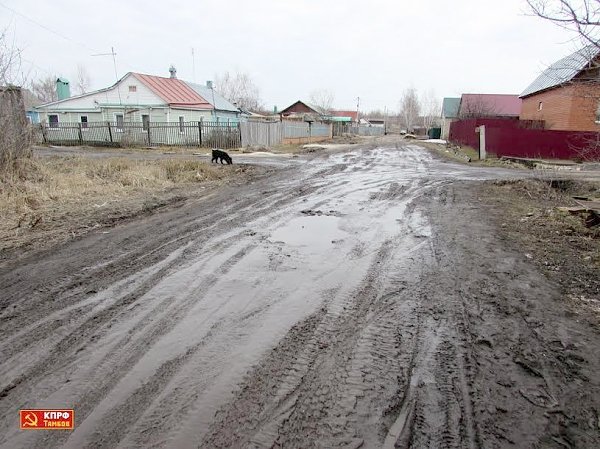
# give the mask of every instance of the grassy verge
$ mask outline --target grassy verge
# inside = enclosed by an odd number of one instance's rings
[[[189,160],[136,160],[120,157],[95,159],[78,156],[66,157],[34,158],[20,161],[12,172],[0,176],[0,252],[26,246],[45,246],[53,242],[76,236],[110,223],[145,212],[180,199],[187,194],[199,191],[209,185],[219,184],[250,169],[246,166],[213,166],[204,162]]]

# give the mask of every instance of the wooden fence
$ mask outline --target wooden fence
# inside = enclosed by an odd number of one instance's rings
[[[124,147],[131,146],[179,146],[229,149],[253,145],[271,146],[288,143],[310,143],[333,137],[331,124],[316,122],[312,123],[295,121],[267,122],[220,123],[209,121],[199,121],[197,122],[177,122],[173,123],[153,122],[144,123],[138,122],[117,123],[113,122],[65,123],[47,123],[36,125],[36,140],[41,143],[67,145],[118,146]]]
[[[318,122],[288,121],[284,121],[277,122],[268,122],[250,121],[240,123],[241,137],[242,146],[256,145],[267,146],[290,143],[306,143],[315,142],[333,137],[331,124]]]
[[[165,123],[161,122],[135,123],[96,122],[84,123],[44,123],[36,127],[37,140],[43,143],[65,145],[122,146],[185,146],[228,149],[241,147],[241,138],[240,127],[238,123],[225,123],[197,121],[193,122]]]
[[[351,123],[341,122],[337,122],[333,124],[333,136],[342,136],[346,134],[365,136],[381,136],[385,135],[385,127],[377,126],[362,125],[358,125]]]

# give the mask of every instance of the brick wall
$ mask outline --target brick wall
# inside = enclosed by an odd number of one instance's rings
[[[546,129],[555,130],[586,131],[600,131],[600,126],[595,123],[596,112],[600,95],[600,87],[585,85],[570,85],[543,92],[523,99],[521,116],[521,120],[542,120],[546,122]],[[542,104],[540,110],[540,101]]]

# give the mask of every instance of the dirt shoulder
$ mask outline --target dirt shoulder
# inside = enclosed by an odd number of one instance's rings
[[[506,181],[489,182],[483,185],[480,194],[482,200],[492,205],[497,211],[496,219],[500,236],[520,251],[529,259],[552,281],[560,285],[574,313],[579,314],[600,326],[600,226],[586,227],[582,216],[573,215],[558,208],[578,206],[572,196],[600,197],[600,182],[591,182],[567,180],[534,180]]]
[[[142,160],[126,157],[107,157],[99,158],[71,155],[68,156],[35,157],[20,164],[16,172],[0,179],[0,264],[11,258],[23,255],[33,250],[39,250],[83,235],[90,232],[104,232],[103,228],[168,207],[177,207],[187,200],[207,195],[221,185],[235,183],[246,183],[251,178],[269,170],[268,168],[249,165],[234,165],[230,166],[212,165],[203,161],[178,159]]]

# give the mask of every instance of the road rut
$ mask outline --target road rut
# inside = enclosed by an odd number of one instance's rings
[[[566,314],[558,286],[552,284],[514,249],[498,239],[484,206],[477,201],[477,184],[483,180],[518,176],[514,172],[470,167],[437,160],[416,145],[385,143],[300,160],[243,186],[227,187],[181,207],[94,234],[7,266],[0,271],[0,357],[0,447],[129,448],[224,448],[245,447],[326,448],[425,447],[429,448],[526,447],[596,447],[600,442],[597,425],[600,393],[597,372],[600,356],[599,336]],[[19,432],[16,423],[18,408],[66,407],[76,410],[75,432]]]

